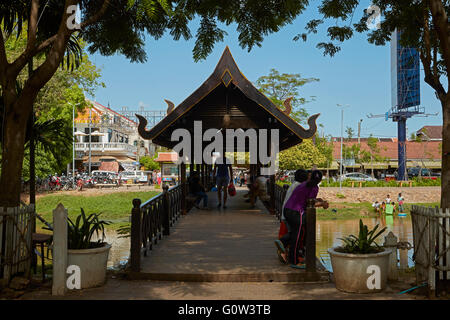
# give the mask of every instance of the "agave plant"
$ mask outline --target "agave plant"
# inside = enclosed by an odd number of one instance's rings
[[[342,240],[344,245],[340,248],[339,252],[361,254],[376,253],[382,251],[381,247],[374,240],[381,235],[386,229],[385,227],[376,233],[379,225],[377,224],[370,232],[367,226],[363,224],[362,220],[360,218],[359,229],[359,233],[358,237],[351,235],[344,238],[338,238]]]
[[[105,237],[104,226],[110,224],[110,222],[99,219],[100,214],[91,213],[87,218],[84,211],[81,207],[81,214],[76,218],[75,223],[69,218],[68,235],[68,249],[86,249],[100,247],[103,245]],[[92,241],[92,237],[95,233],[98,239],[96,242]],[[99,236],[101,232],[101,238]]]

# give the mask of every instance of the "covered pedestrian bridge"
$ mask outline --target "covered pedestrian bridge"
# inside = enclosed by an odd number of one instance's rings
[[[278,266],[298,274],[303,271],[279,265],[273,240],[277,238],[279,223],[275,217],[280,217],[280,211],[285,191],[275,184],[275,170],[261,170],[273,168],[276,153],[301,143],[305,139],[312,138],[316,132],[316,120],[319,114],[311,116],[308,120],[309,129],[305,129],[290,117],[291,108],[289,98],[285,103],[285,110],[280,109],[254,86],[240,71],[227,46],[212,75],[176,108],[170,101],[167,116],[149,130],[145,130],[147,121],[139,115],[139,134],[156,144],[171,149],[177,149],[177,144],[190,140],[179,153],[180,163],[180,184],[170,189],[165,185],[163,193],[143,204],[136,199],[133,204],[131,266],[134,276],[145,276],[154,279],[205,281],[230,280],[228,276],[203,278],[194,276],[195,272],[203,274],[213,265],[218,274],[252,274],[258,270],[245,268],[245,263],[265,269],[274,258]],[[250,175],[255,177],[261,174],[268,176],[270,200],[266,207],[261,205],[252,211],[244,201],[245,189],[238,190],[238,194],[230,199],[227,209],[216,209],[217,195],[209,192],[210,210],[190,209],[187,180],[187,170],[199,172],[202,183],[209,189],[214,185],[211,160],[217,153],[231,157],[237,152],[250,153]],[[323,275],[317,267],[315,255],[315,232],[311,232],[306,243],[314,246],[307,263],[308,272],[304,271],[303,276],[291,279],[318,281]],[[237,135],[233,137],[234,141],[232,146],[226,144],[228,129],[247,133],[252,129],[256,134],[244,138],[244,143],[239,143]],[[231,265],[241,265],[240,271],[224,266],[216,267],[221,260]],[[163,240],[159,250],[154,245],[170,234],[169,240]],[[170,276],[165,270],[180,270]],[[217,261],[211,264],[201,265],[206,261]],[[141,260],[142,255],[149,255],[152,250],[151,256]],[[203,242],[204,246],[198,245],[198,241]],[[178,269],[183,265],[190,268]],[[232,246],[226,251],[226,244]],[[273,154],[269,161],[266,156]],[[311,204],[311,214],[315,210]],[[235,276],[240,279],[250,278]]]

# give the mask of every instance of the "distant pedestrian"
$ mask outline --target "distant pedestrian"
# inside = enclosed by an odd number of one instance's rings
[[[161,183],[161,172],[159,171],[157,171],[157,184],[160,185]]]
[[[243,172],[241,172],[240,177],[240,187],[244,186],[242,185],[245,184],[245,177]]]
[[[397,198],[398,202],[399,208],[399,213],[404,213],[404,196],[403,198],[402,193],[399,193],[398,196],[398,200]]]
[[[227,208],[226,204],[228,193],[227,188],[233,176],[231,161],[223,155],[220,155],[216,160],[214,168],[214,175],[216,178],[217,189],[218,195],[218,207],[220,208],[222,205],[222,188],[223,190],[223,208],[225,209]]]

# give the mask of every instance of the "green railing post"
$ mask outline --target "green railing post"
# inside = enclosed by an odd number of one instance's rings
[[[316,272],[316,216],[315,199],[308,199],[307,204],[306,213],[306,271],[311,272]]]
[[[130,257],[131,271],[136,272],[140,272],[140,263],[142,242],[141,219],[141,208],[140,210],[141,203],[141,199],[133,199],[132,204],[133,202],[133,208],[131,214],[131,240]]]
[[[170,204],[170,196],[168,190],[169,190],[169,186],[167,184],[163,184],[163,196],[164,206],[163,215],[162,219],[163,219],[162,223],[163,229],[163,235],[166,236],[170,235],[170,209],[171,211]]]

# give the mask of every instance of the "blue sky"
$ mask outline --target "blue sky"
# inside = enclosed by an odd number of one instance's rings
[[[316,100],[303,106],[310,114],[322,113],[317,122],[324,125],[325,134],[340,136],[341,125],[340,110],[335,104],[350,105],[344,109],[344,127],[351,126],[356,132],[358,120],[363,119],[361,130],[363,136],[395,137],[397,133],[397,125],[391,121],[385,121],[384,118],[368,119],[367,114],[383,114],[391,108],[390,46],[378,47],[368,43],[365,35],[358,34],[342,45],[342,50],[333,58],[323,56],[321,50],[314,48],[318,42],[326,41],[326,25],[319,29],[319,33],[310,37],[307,42],[291,40],[298,33],[303,32],[305,23],[312,18],[317,17],[317,8],[312,6],[295,21],[277,33],[266,37],[261,48],[255,47],[249,52],[239,46],[234,24],[224,28],[228,34],[223,42],[217,43],[213,51],[205,60],[195,63],[191,55],[195,39],[174,41],[168,34],[159,40],[149,39],[145,42],[149,61],[143,64],[130,63],[127,59],[119,55],[104,57],[97,54],[91,55],[91,60],[102,69],[102,81],[106,83],[106,88],[100,88],[92,98],[104,105],[110,104],[113,109],[119,110],[124,106],[136,111],[141,104],[149,110],[164,110],[168,108],[163,99],[169,99],[178,105],[206,80],[213,71],[224,49],[228,45],[241,71],[250,81],[255,82],[258,77],[269,74],[271,68],[275,68],[281,73],[298,73],[305,77],[320,78],[319,82],[307,84],[300,89],[301,96],[308,98],[315,95]],[[433,90],[421,80],[421,105],[425,107],[427,113],[440,113],[436,117],[416,117],[407,121],[408,135],[425,125],[441,125],[442,119],[440,103],[436,98]],[[353,21],[359,20],[365,6],[361,6]],[[192,35],[196,33],[197,20],[192,25]]]

